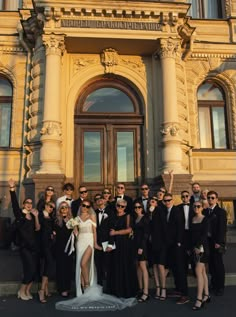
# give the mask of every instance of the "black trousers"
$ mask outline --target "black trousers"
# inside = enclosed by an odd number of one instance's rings
[[[217,290],[222,290],[224,289],[225,279],[225,269],[223,261],[223,254],[218,251],[215,247],[215,243],[210,237],[209,240],[209,272],[211,276],[211,285],[214,290],[219,291]]]
[[[21,249],[20,247],[20,257],[22,262],[23,270],[23,276],[22,283],[24,284],[28,284],[32,282],[35,278],[36,270],[36,252],[34,252],[26,248],[22,247]]]
[[[180,247],[176,246],[167,251],[169,252],[173,252],[169,254],[169,257],[172,253],[173,261],[171,261],[171,268],[173,273],[176,289],[177,291],[181,292],[182,296],[187,296],[188,294],[187,274],[186,265],[186,252],[185,248],[182,244]]]
[[[97,275],[97,283],[105,288],[106,286],[107,271],[109,263],[109,253],[101,251],[96,249],[95,251],[94,258],[96,267]]]

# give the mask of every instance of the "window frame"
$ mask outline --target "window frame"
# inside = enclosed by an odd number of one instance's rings
[[[224,0],[217,0],[217,17],[206,17],[206,12],[205,7],[204,0],[195,0],[198,2],[198,6],[199,10],[198,9],[195,15],[193,15],[193,11],[191,12],[192,14],[191,16],[190,14],[192,3],[193,0],[189,0],[190,7],[187,14],[189,17],[190,15],[192,19],[201,19],[208,20],[206,19],[212,20],[219,19],[223,19],[225,18],[224,9]]]

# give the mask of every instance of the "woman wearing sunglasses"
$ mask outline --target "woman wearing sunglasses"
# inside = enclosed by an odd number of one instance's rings
[[[135,255],[137,263],[137,273],[139,288],[139,292],[137,296],[139,303],[146,302],[149,298],[149,286],[148,288],[149,277],[147,267],[147,259],[148,261],[147,252],[147,243],[149,236],[149,219],[148,215],[145,215],[144,207],[142,202],[136,201],[134,205],[135,218],[134,229],[134,237]]]
[[[36,238],[36,232],[40,230],[40,226],[38,216],[38,211],[32,207],[32,199],[26,198],[23,202],[23,208],[21,209],[18,202],[15,190],[16,186],[15,181],[11,178],[8,182],[10,188],[10,192],[11,200],[13,211],[15,218],[16,229],[18,238],[18,242],[19,250],[23,268],[23,277],[21,286],[18,292],[18,298],[24,300],[28,300],[33,298],[30,292],[31,287],[34,279],[35,279],[36,267],[36,256],[38,251],[37,247]]]
[[[68,297],[71,286],[72,273],[73,269],[73,258],[72,254],[68,255],[65,251],[66,246],[72,232],[72,229],[67,228],[66,224],[72,217],[71,210],[67,202],[65,201],[60,203],[56,213],[55,226],[54,225],[55,235],[55,243],[54,248],[56,264],[56,281],[57,289],[59,293],[62,297]]]
[[[208,285],[208,278],[206,272],[206,264],[208,261],[209,249],[207,232],[208,234],[208,222],[207,217],[204,216],[202,212],[203,210],[203,203],[201,200],[194,202],[193,206],[195,214],[190,225],[191,244],[192,248],[193,259],[195,263],[195,269],[197,280],[197,298],[195,304],[192,309],[197,310],[201,309],[206,302],[210,302],[209,290]]]

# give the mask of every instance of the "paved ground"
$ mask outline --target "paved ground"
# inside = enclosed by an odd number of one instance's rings
[[[0,313],[1,317],[15,317],[22,316],[29,317],[27,316],[40,317],[67,317],[74,314],[84,317],[89,317],[97,315],[104,317],[116,317],[120,316],[127,317],[155,317],[160,316],[167,317],[171,316],[180,317],[198,316],[217,317],[233,317],[236,313],[236,286],[230,286],[226,287],[224,296],[220,297],[212,297],[212,301],[205,307],[201,310],[196,312],[192,310],[193,301],[196,293],[196,289],[190,289],[191,302],[184,305],[176,305],[175,300],[173,299],[167,299],[164,303],[157,300],[151,299],[146,303],[138,304],[132,308],[127,309],[120,311],[99,313],[97,312],[91,312],[85,313],[57,311],[55,308],[55,303],[62,299],[57,296],[52,296],[46,304],[42,304],[36,299],[26,302],[19,300],[14,295],[0,297]]]

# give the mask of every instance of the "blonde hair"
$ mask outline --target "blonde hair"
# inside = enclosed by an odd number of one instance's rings
[[[65,205],[65,203],[68,207],[68,213],[66,219],[67,221],[72,218],[72,216],[71,209],[69,205],[66,201],[62,201],[59,205],[56,212],[56,217],[55,221],[58,225],[58,226],[62,227],[63,223],[63,218],[61,214],[61,209],[62,205]]]

